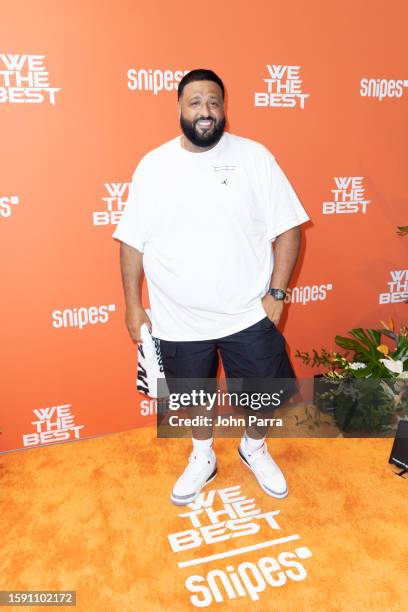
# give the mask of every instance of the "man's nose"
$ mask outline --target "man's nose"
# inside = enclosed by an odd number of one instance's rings
[[[210,116],[211,114],[210,110],[210,106],[208,102],[202,102],[200,109],[200,114],[202,114],[204,116]]]

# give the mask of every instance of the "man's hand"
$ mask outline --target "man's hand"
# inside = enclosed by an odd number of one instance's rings
[[[126,317],[125,319],[128,330],[131,337],[134,342],[142,342],[141,337],[141,333],[140,329],[143,323],[146,323],[151,332],[152,326],[151,322],[146,312],[143,308],[139,307],[132,307],[126,309]]]
[[[266,314],[273,323],[274,323],[277,327],[283,310],[284,304],[284,300],[276,300],[271,294],[266,294],[262,299],[262,305],[264,309]]]

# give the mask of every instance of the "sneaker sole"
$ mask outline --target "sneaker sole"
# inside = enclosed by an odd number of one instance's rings
[[[239,447],[237,448],[239,456],[241,460],[247,468],[249,468],[255,476],[258,483],[265,493],[269,495],[270,496],[280,499],[285,498],[288,494],[288,488],[285,489],[287,490],[283,493],[274,493],[272,492],[263,485],[256,476],[255,472],[254,471],[241,452]]]
[[[216,466],[213,472],[209,477],[203,484],[198,491],[193,494],[187,499],[180,500],[176,498],[173,497],[173,494],[171,494],[170,499],[173,504],[180,506],[187,505],[189,504],[196,499],[203,488],[213,480],[214,480],[217,475],[217,468]]]

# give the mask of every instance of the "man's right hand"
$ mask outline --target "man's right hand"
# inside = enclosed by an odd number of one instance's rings
[[[146,323],[151,332],[152,326],[151,322],[146,312],[143,308],[139,307],[133,307],[126,309],[126,317],[125,319],[128,330],[131,337],[134,342],[142,342],[141,335],[141,328],[142,324]]]

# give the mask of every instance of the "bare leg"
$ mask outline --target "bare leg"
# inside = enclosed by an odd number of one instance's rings
[[[215,417],[215,412],[214,407],[210,410],[206,404],[201,406],[190,406],[188,409],[189,417],[191,418],[198,417],[196,416],[202,417],[200,421],[201,421],[202,425],[192,425],[192,438],[199,440],[207,440],[213,437],[213,424]]]
[[[267,434],[269,427],[268,425],[264,425],[262,422],[258,423],[251,423],[249,426],[249,413],[245,411],[246,427],[246,433],[249,438],[254,439],[263,439]]]

